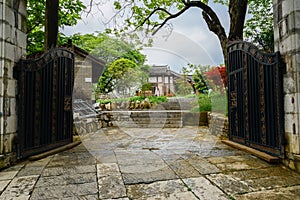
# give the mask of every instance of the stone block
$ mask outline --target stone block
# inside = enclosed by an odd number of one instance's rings
[[[297,134],[290,133],[286,133],[286,138],[288,142],[288,146],[286,150],[290,153],[293,154],[300,154],[300,146],[299,142],[300,138],[299,133]]]
[[[294,28],[299,29],[300,29],[300,10],[299,10],[295,12],[294,17],[294,21],[295,25],[294,23]]]
[[[295,72],[300,72],[300,53],[299,53],[294,56],[295,60]],[[299,78],[299,73],[298,76]],[[299,36],[300,38],[300,35]],[[300,50],[300,47],[299,48]]]
[[[275,31],[274,34],[274,39],[275,43],[279,41],[280,38],[279,31]],[[275,24],[274,29],[275,30],[279,30],[279,24]],[[274,46],[277,47],[277,45]],[[277,51],[277,49],[274,50]]]
[[[299,120],[300,118],[300,91],[297,91],[299,92],[295,94],[295,104],[294,102],[295,106],[295,113],[299,114],[298,115]]]
[[[287,32],[288,32],[288,28],[287,25],[288,27],[287,20],[288,19],[284,19],[280,21],[278,26],[279,30],[279,35],[281,40],[284,36],[286,36]]]
[[[282,14],[283,12],[282,16],[285,16],[290,14],[293,13],[294,10],[293,3],[292,4],[290,0],[286,0],[288,1],[282,1]]]
[[[296,91],[295,92],[297,96],[300,92],[300,83],[299,85],[300,81],[300,71],[297,72],[296,71],[294,77],[295,75],[295,82],[299,84],[296,84],[296,88],[295,89]]]
[[[35,188],[33,192],[32,191],[31,199],[74,199],[75,197],[83,199],[93,199],[91,200],[98,199],[94,196],[97,195],[98,190],[96,181],[91,183],[77,184],[71,184],[63,186],[59,185],[57,186],[39,187]]]
[[[4,153],[11,153],[12,151],[12,134],[5,134],[4,137]]]
[[[16,64],[12,61],[6,60],[4,66],[6,70],[7,68],[7,77],[9,78],[13,78],[13,69],[15,65]]]
[[[3,83],[2,85],[3,81],[3,78],[0,77],[0,97],[1,97],[4,95],[2,94],[3,90],[2,91],[3,88]],[[2,101],[2,98],[0,98],[0,101]],[[2,107],[1,106],[1,108],[2,108]]]
[[[14,54],[15,56],[15,46],[11,44],[7,43],[5,45],[5,57],[7,60],[14,61],[15,57]]]
[[[22,32],[21,30],[17,30],[17,42],[18,42],[17,46],[22,48],[25,49],[26,49],[26,41],[27,37],[26,33]]]
[[[277,5],[279,2],[279,0],[273,0],[273,5],[276,6],[277,6]]]
[[[5,23],[4,22],[0,20],[0,33],[1,31],[0,38],[0,42],[1,40],[0,45],[2,45],[3,41],[5,37],[4,38],[5,33],[2,32],[4,32],[3,28],[2,28]],[[3,49],[1,47],[0,50],[0,58],[4,57],[2,55],[2,53]]]
[[[15,24],[15,19],[14,12],[11,8],[7,7],[5,9],[5,17],[6,15],[5,21],[12,25],[14,28]]]
[[[220,188],[221,188],[228,194],[232,194],[230,195],[241,193],[247,193],[253,191],[253,188],[244,182],[242,182],[233,177],[234,176],[223,174],[213,174],[206,177],[208,178],[208,179]]]
[[[287,31],[290,35],[292,33],[295,28],[296,23],[295,20],[295,13],[290,13],[286,18]]]
[[[280,42],[280,51],[282,55],[290,53],[292,51],[296,51],[297,53],[297,47],[299,36],[299,34],[294,33],[290,33],[287,38],[286,36],[288,35],[282,35],[287,33],[288,32],[284,33],[284,31],[288,31],[282,28],[278,31],[280,31],[280,37],[283,39]],[[290,55],[288,56],[292,56],[294,55]]]
[[[284,76],[283,87],[284,93],[288,94],[292,94],[295,93],[295,83],[292,76],[292,73],[288,73]]]
[[[298,0],[294,0],[293,2],[294,6],[294,10],[299,11],[300,11],[300,2]]]
[[[25,56],[24,53],[24,49],[18,46],[18,48],[16,45],[14,57],[14,61],[17,63],[21,58]]]
[[[0,193],[2,193],[6,187],[7,187],[10,182],[10,180],[6,180],[4,181],[0,181]]]
[[[293,113],[295,110],[295,99],[294,95],[290,94],[286,94],[284,97],[284,109],[285,113]]]
[[[222,192],[219,188],[214,185],[208,180],[203,177],[198,177],[200,178],[194,178],[184,179],[182,180],[193,192],[199,199],[208,200],[212,199],[225,200],[227,199],[227,195]]]
[[[0,173],[0,181],[9,180],[13,179],[16,175],[17,175],[18,171],[7,171],[9,172],[5,171],[6,172],[3,171],[1,172]]]
[[[184,185],[181,180],[171,180],[167,181],[164,181],[156,182],[148,184],[140,184],[126,185],[127,193],[129,199],[187,199],[192,200],[196,199],[193,195],[191,196],[187,196],[189,192],[192,194],[191,191],[189,191],[188,190],[187,186]],[[183,196],[179,197],[180,194],[186,194]],[[164,197],[166,198],[161,198]]]
[[[24,16],[28,15],[27,14],[26,7],[26,2],[24,0],[20,0],[19,7],[19,8],[18,12]]]
[[[21,31],[23,32],[27,32],[26,18],[27,17],[22,15],[21,22]]]
[[[7,125],[6,129],[7,133],[15,133],[17,130],[17,116],[15,115],[10,115],[12,116],[8,116],[7,121]],[[11,111],[13,109],[12,107]]]
[[[12,29],[11,25],[6,23],[4,27],[5,31],[4,29],[4,35],[0,36],[4,38],[3,39],[7,42],[11,43],[12,41]]]
[[[288,133],[292,133],[293,131],[293,125],[295,121],[295,114],[291,113],[292,114],[287,114],[286,112],[285,117],[285,132]]]
[[[1,197],[4,199],[29,199],[32,192],[35,184],[39,177],[40,176],[28,176],[26,177],[20,177],[12,180],[12,181],[6,189],[2,194]]]
[[[22,28],[22,15],[19,13],[18,12],[16,17],[17,17],[16,21],[17,19],[17,24],[15,26],[16,29],[21,30]]]
[[[15,97],[16,95],[16,80],[12,79],[11,79],[9,80],[8,81],[8,86],[7,90],[8,89],[7,93],[9,97]]]

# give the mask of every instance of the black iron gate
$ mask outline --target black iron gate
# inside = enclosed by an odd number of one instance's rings
[[[25,157],[45,151],[72,142],[73,117],[72,116],[72,94],[74,78],[74,58],[73,53],[65,49],[52,49],[38,59],[32,60],[21,60],[20,64],[16,70],[16,77],[18,81],[18,128],[19,147],[18,157]]]
[[[228,61],[227,65],[228,81],[228,98],[229,138],[234,141],[260,150],[270,154],[283,157],[283,133],[284,129],[283,108],[283,90],[282,85],[284,64],[281,62],[279,52],[272,54],[261,53],[256,47],[251,44],[244,42],[234,42],[228,48]]]

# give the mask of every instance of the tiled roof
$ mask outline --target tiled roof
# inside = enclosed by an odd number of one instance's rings
[[[174,71],[170,70],[170,67],[167,65],[163,65],[159,66],[155,65],[150,69],[149,76],[167,75],[173,75],[177,77],[182,78],[182,75]]]

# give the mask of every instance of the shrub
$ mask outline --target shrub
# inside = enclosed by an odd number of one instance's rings
[[[150,104],[151,103],[156,103],[167,102],[167,100],[168,102],[167,97],[163,96],[153,96],[149,97]]]
[[[211,96],[212,108],[212,112],[223,113],[221,114],[227,115],[228,110],[227,101],[227,95],[222,93],[213,93]]]
[[[206,94],[199,94],[198,97],[198,99],[192,103],[195,106],[190,110],[193,112],[198,112],[211,111],[212,106],[210,97]]]
[[[153,89],[152,88],[152,87],[151,83],[147,83],[143,85],[142,86],[142,91],[145,91]]]
[[[203,112],[205,111],[221,113],[226,115],[227,113],[227,96],[223,94],[219,93],[214,93],[210,95],[204,94],[199,94],[198,96],[198,100],[194,102],[193,101],[194,107],[190,110],[193,112]]]
[[[163,96],[151,96],[147,97],[141,96],[133,96],[135,97],[128,98],[124,98],[108,99],[98,100],[96,101],[102,104],[105,104],[114,102],[121,103],[119,102],[123,102],[126,101],[124,102],[132,101],[130,102],[140,101],[140,102],[144,100],[146,98],[148,98],[150,102],[151,103],[155,103],[168,102],[167,97]]]

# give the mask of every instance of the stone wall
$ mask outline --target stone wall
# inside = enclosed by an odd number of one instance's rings
[[[92,81],[92,63],[91,61],[87,59],[83,59],[82,57],[76,56],[75,57],[75,75],[74,88],[74,92],[73,97],[76,99],[80,99],[91,102],[92,98],[92,92],[93,88]]]
[[[24,56],[26,52],[26,15],[25,0],[0,0],[0,72],[0,168],[9,164],[15,159],[16,145],[15,146],[17,128],[16,95],[16,80],[13,79],[13,68],[20,58]]]
[[[284,99],[285,121],[285,137],[287,141],[287,144],[285,148],[286,158],[285,163],[292,168],[300,170],[300,159],[299,155],[300,153],[300,0],[273,0],[274,8],[274,26],[275,30],[274,34],[275,38],[275,50],[280,52],[286,64],[286,72],[284,76]]]
[[[211,134],[219,136],[221,138],[228,138],[228,118],[225,116],[221,114],[215,113],[208,113],[208,123],[209,129]]]

